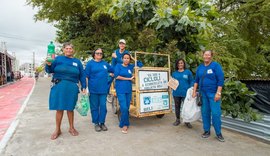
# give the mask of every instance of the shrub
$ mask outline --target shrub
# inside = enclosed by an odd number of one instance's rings
[[[247,122],[254,121],[258,120],[262,118],[262,115],[256,110],[251,107],[251,104],[254,103],[253,97],[257,94],[255,92],[249,91],[245,84],[239,81],[235,81],[231,78],[227,79],[225,82],[223,89],[222,104],[221,108],[222,106],[223,115],[226,116],[230,115],[233,118],[238,118],[242,119]]]

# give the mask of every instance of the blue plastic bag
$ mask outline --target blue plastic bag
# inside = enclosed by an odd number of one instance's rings
[[[90,105],[88,95],[83,95],[85,94],[81,95],[80,100],[76,105],[75,108],[81,116],[87,116],[89,109]]]

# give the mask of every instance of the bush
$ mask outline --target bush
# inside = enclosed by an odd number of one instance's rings
[[[221,108],[222,106],[223,115],[226,116],[230,115],[233,118],[238,118],[242,119],[247,122],[254,121],[258,120],[262,118],[262,115],[256,110],[252,108],[251,109],[251,104],[254,103],[253,97],[257,94],[255,92],[249,91],[245,84],[240,82],[241,81],[235,81],[231,78],[230,78],[225,81],[225,83],[223,89],[222,104]]]

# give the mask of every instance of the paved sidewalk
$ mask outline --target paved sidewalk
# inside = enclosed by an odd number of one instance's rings
[[[55,127],[55,111],[48,111],[48,103],[49,87],[50,83],[48,78],[40,78],[36,85],[32,95],[23,113],[20,117],[20,121],[15,133],[1,154],[7,156],[26,156],[30,155],[39,156],[47,156],[63,155],[67,156],[82,155],[90,155],[125,156],[129,155],[144,156],[160,156],[167,155],[171,156],[188,155],[226,155],[230,156],[235,155],[251,155],[270,156],[270,145],[261,142],[240,134],[225,130],[223,132],[226,142],[222,143],[217,141],[214,137],[213,130],[211,137],[207,139],[201,139],[202,128],[200,122],[193,123],[193,129],[188,129],[182,123],[179,127],[172,126],[174,119],[174,114],[165,115],[161,120],[155,117],[148,117],[139,119],[134,117],[130,119],[131,125],[128,134],[122,134],[118,126],[118,120],[116,115],[112,114],[110,107],[108,105],[107,124],[109,130],[106,132],[95,132],[94,127],[90,122],[90,116],[85,117],[79,116],[77,112],[75,114],[75,126],[81,135],[75,137],[68,134],[68,121],[65,113],[62,124],[62,135],[55,141],[50,140],[50,136]]]
[[[13,83],[0,88],[0,113],[1,111],[0,118],[0,142],[8,128],[16,117],[17,114],[21,107],[31,90],[34,85],[34,79],[25,77],[20,80]]]

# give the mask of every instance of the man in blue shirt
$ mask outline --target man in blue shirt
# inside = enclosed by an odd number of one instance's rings
[[[125,49],[126,45],[126,41],[124,39],[120,39],[118,43],[119,43],[119,49],[115,50],[112,54],[112,62],[111,64],[113,68],[115,68],[117,64],[122,64],[123,62],[122,58],[124,55],[125,54],[130,54],[130,52],[129,51]],[[110,74],[108,84],[108,92],[109,92],[111,84],[112,83],[114,79],[113,74]]]
[[[118,64],[122,64],[123,62],[122,58],[124,54],[128,54],[130,53],[129,51],[125,49],[126,45],[126,41],[124,39],[120,39],[119,42],[119,49],[115,50],[112,55],[112,66],[115,67],[116,65],[116,64],[120,63]]]

